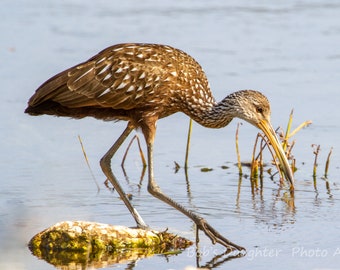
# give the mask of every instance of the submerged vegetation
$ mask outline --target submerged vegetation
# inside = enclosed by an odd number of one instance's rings
[[[273,158],[272,163],[276,168],[276,172],[273,173],[271,167],[267,171],[272,179],[273,179],[276,174],[280,174],[280,180],[284,179],[283,171],[276,160],[276,156],[268,145],[267,139],[262,133],[258,133],[255,140],[251,164],[251,179],[257,183],[259,177],[262,181],[264,169],[263,155],[263,151],[267,146]],[[306,121],[300,124],[297,128],[292,131],[291,130],[293,119],[293,109],[289,116],[287,127],[285,132],[281,129],[277,129],[278,135],[282,143],[283,150],[285,151],[287,158],[290,163],[293,173],[297,170],[296,165],[296,161],[294,156],[292,152],[294,146],[296,142],[295,140],[290,141],[291,138],[303,128],[308,126],[313,122],[309,121]]]
[[[267,140],[262,133],[258,133],[255,140],[254,147],[250,164],[245,164],[250,166],[250,177],[252,188],[258,188],[259,182],[261,183],[261,189],[263,186],[263,173],[267,172],[272,180],[278,173],[280,176],[280,184],[283,184],[283,174],[280,167],[276,161],[276,158],[270,147],[268,147]],[[293,136],[297,134],[302,129],[309,126],[312,122],[310,121],[305,121],[292,131],[293,113],[293,109],[289,116],[289,118],[285,132],[281,129],[277,129],[278,134],[282,144],[282,146],[291,165],[294,174],[298,169],[296,166],[296,159],[293,153],[293,148],[296,144],[296,140],[292,140]],[[317,177],[318,157],[321,149],[320,145],[312,144],[314,159],[312,173],[314,189],[317,192]],[[263,162],[263,149],[268,148],[273,158],[272,163],[276,169],[274,172],[272,166],[268,166]],[[326,187],[329,192],[330,190],[329,182],[327,178],[331,155],[333,149],[331,148],[326,160],[323,178],[326,182]],[[240,160],[240,154],[238,148],[238,143],[237,139],[239,130],[239,124],[236,131],[236,146],[238,158],[238,163],[239,173],[242,174],[242,165],[245,165]],[[264,168],[268,167],[268,169]]]
[[[274,153],[268,145],[268,140],[260,131],[255,138],[253,150],[250,162],[242,162],[239,146],[239,133],[242,123],[238,123],[237,126],[235,136],[235,142],[237,158],[237,165],[240,177],[245,176],[248,176],[243,173],[243,166],[250,167],[250,179],[254,187],[258,187],[259,181],[262,188],[264,173],[267,173],[272,180],[276,175],[280,175],[280,183],[283,183],[284,176],[281,168],[277,161]],[[296,166],[296,159],[293,153],[293,149],[297,141],[292,138],[304,128],[308,126],[313,122],[309,120],[302,123],[292,130],[293,122],[293,110],[291,110],[285,131],[281,127],[276,130],[278,136],[282,143],[282,147],[286,154],[287,158],[290,163],[293,173],[295,173],[298,169]],[[320,145],[313,144],[312,147],[313,148],[314,160],[312,176],[313,176],[315,182],[316,180],[318,162],[318,155],[321,148]],[[190,123],[187,142],[184,168],[187,172],[188,166],[188,160],[190,144],[190,139],[192,127],[192,119]],[[327,157],[323,179],[327,180],[328,173],[331,155],[334,148],[331,148]],[[262,152],[267,148],[272,156],[272,160],[271,164],[267,164],[263,160],[264,153]],[[200,172],[208,172],[213,170],[212,168],[202,167]],[[176,167],[175,172],[178,172],[180,165],[175,161]],[[275,169],[273,171],[273,165]]]

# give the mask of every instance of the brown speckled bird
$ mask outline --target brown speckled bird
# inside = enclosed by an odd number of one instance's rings
[[[154,196],[180,211],[192,219],[195,223],[214,243],[218,242],[229,249],[243,249],[222,236],[208,224],[206,220],[180,205],[162,192],[154,179],[153,170],[153,147],[157,120],[178,112],[182,112],[186,114],[198,123],[208,128],[219,128],[224,127],[236,116],[259,128],[265,133],[279,160],[286,177],[293,189],[294,181],[292,171],[279,141],[270,123],[270,106],[266,97],[258,91],[248,90],[239,91],[229,95],[220,102],[216,102],[210,90],[207,78],[201,67],[192,57],[180,50],[168,46],[152,44],[119,44],[105,49],[87,61],[66,70],[54,76],[39,87],[28,103],[28,108],[24,111],[31,115],[38,115],[45,114],[81,118],[89,116],[107,121],[112,120],[128,120],[128,125],[122,134],[100,161],[102,169],[117,191],[134,218],[138,227],[147,228],[146,224],[131,204],[111,170],[111,159],[122,143],[134,128],[141,128],[147,144],[148,162],[148,191]]]

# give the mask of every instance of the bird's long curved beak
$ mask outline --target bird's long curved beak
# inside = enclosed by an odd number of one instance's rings
[[[268,139],[280,163],[282,169],[286,178],[290,183],[290,189],[294,191],[294,179],[292,171],[290,165],[282,147],[282,146],[276,135],[274,130],[271,125],[269,121],[265,120],[261,120],[258,126],[264,133]]]

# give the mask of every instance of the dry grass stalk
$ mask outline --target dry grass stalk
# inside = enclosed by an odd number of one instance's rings
[[[315,155],[313,167],[313,177],[316,177],[317,168],[318,164],[317,163],[318,155],[320,151],[320,145],[312,144],[311,146],[314,150],[313,149],[313,154]]]
[[[124,167],[125,159],[126,161],[127,154],[132,144],[135,139],[137,140],[138,147],[139,149],[140,155],[144,169],[147,165],[147,163],[143,152],[142,149],[138,135],[135,135],[131,140],[124,154],[121,164],[122,167]]]
[[[313,122],[309,120],[307,121],[305,121],[296,128],[291,132],[291,128],[293,119],[293,110],[292,110],[289,116],[289,119],[287,125],[286,132],[281,131],[279,134],[280,140],[281,138],[283,148],[287,155],[287,157],[289,160],[293,160],[292,149],[295,144],[295,140],[290,143],[289,144],[289,139],[293,137],[296,133],[300,131],[302,128],[307,127]],[[293,172],[295,171],[293,167]]]
[[[258,134],[255,140],[255,141],[253,149],[251,164],[251,180],[256,181],[258,178],[258,172],[259,168],[258,155],[256,158],[255,155],[257,147],[258,140],[259,138],[259,134]]]
[[[325,179],[327,179],[328,171],[329,167],[330,159],[332,152],[333,148],[331,148],[329,154],[328,154],[325,166],[325,171],[324,175]]]
[[[190,119],[188,131],[187,140],[186,151],[184,167],[186,171],[188,167],[188,159],[190,147],[190,142],[192,130],[192,122],[193,122],[191,118]]]
[[[91,166],[90,166],[88,158],[82,142],[80,135],[78,135],[78,139],[80,143],[84,157],[87,165],[91,174],[92,178],[94,181],[97,187],[97,190],[99,193],[100,189],[98,182],[97,182],[92,170]]]
[[[235,137],[236,148],[237,158],[238,163],[239,175],[240,175],[244,174],[242,172],[242,167],[240,155],[239,148],[238,140],[239,126],[243,124],[242,123],[238,123],[237,126]]]
[[[283,134],[283,139],[282,146],[285,152],[286,150],[288,145],[288,141],[291,127],[293,118],[293,108],[290,113],[289,118],[285,134]]]

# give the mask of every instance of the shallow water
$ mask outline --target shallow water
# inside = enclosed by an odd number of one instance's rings
[[[232,259],[218,258],[216,268],[260,269],[272,267],[279,269],[338,269],[340,260],[340,220],[339,216],[340,204],[339,106],[340,28],[338,19],[340,1],[277,1],[273,4],[266,1],[249,2],[245,1],[180,1],[124,1],[117,4],[113,1],[5,1],[1,5],[0,77],[1,81],[0,133],[1,145],[0,163],[2,174],[0,193],[0,269],[55,269],[51,265],[31,255],[26,245],[34,234],[55,223],[64,220],[85,220],[133,226],[133,221],[117,195],[106,189],[98,161],[124,129],[126,123],[106,123],[90,119],[80,121],[49,117],[32,117],[22,114],[28,99],[39,85],[56,73],[86,59],[107,46],[123,42],[148,42],[168,44],[182,49],[195,57],[205,70],[216,98],[220,99],[232,91],[251,88],[261,90],[271,101],[273,126],[286,126],[290,111],[294,108],[294,127],[306,120],[313,120],[313,125],[297,133],[294,154],[297,161],[296,184],[294,207],[276,181],[265,175],[263,190],[252,191],[248,178],[238,178],[234,140],[236,125],[241,120],[234,120],[226,129],[210,130],[194,124],[187,181],[183,169],[174,174],[174,161],[183,164],[188,123],[188,118],[180,113],[159,121],[155,149],[155,176],[162,189],[177,201],[205,217],[214,227],[229,239],[247,248],[248,252],[245,257]],[[194,227],[188,219],[147,194],[145,178],[140,190],[138,186],[142,167],[135,144],[126,160],[126,179],[119,165],[124,149],[119,152],[113,165],[117,176],[122,182],[126,192],[133,195],[133,203],[150,226],[160,230],[165,228],[194,240],[195,236]],[[195,248],[190,248],[175,256],[156,256],[138,261],[133,269],[184,269],[187,265],[196,266]],[[242,124],[240,133],[241,160],[249,161],[257,130],[247,124]],[[222,247],[213,244],[201,233],[200,244],[202,255],[199,266],[213,266],[212,259],[223,251]],[[98,193],[85,162],[77,137],[82,137],[94,173],[101,189]],[[311,144],[321,144],[316,182],[313,181],[312,172],[314,157]],[[329,184],[322,178],[327,154],[333,146],[328,178]],[[120,265],[110,265],[106,268],[128,268],[128,263]],[[211,172],[201,173],[202,167],[213,168]]]

